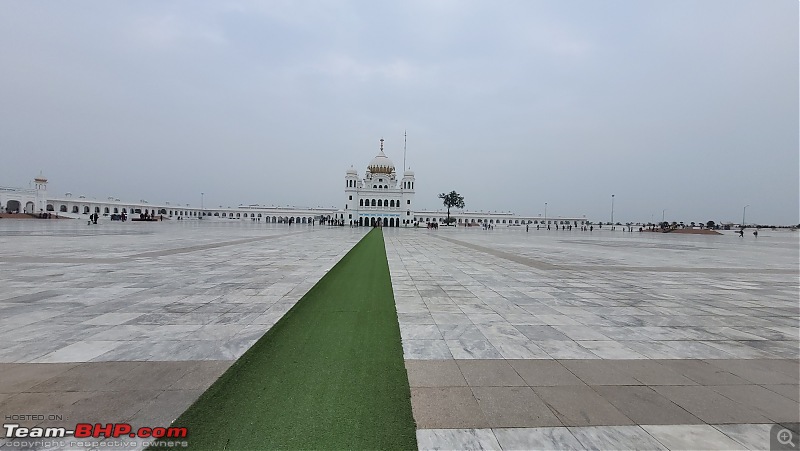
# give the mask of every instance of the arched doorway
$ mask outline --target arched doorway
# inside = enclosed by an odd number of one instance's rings
[[[21,205],[19,201],[13,200],[9,200],[7,203],[6,207],[6,211],[10,213],[17,213],[21,211]]]
[[[27,202],[25,206],[25,213],[34,213],[35,209],[35,204],[32,202]]]

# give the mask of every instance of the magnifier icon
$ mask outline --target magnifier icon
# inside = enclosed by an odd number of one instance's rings
[[[776,438],[780,444],[785,445],[789,445],[794,447],[794,443],[792,441],[793,436],[791,432],[787,429],[781,429],[777,434]]]

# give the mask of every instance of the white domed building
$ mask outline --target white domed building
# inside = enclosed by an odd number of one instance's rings
[[[379,152],[368,165],[363,179],[359,178],[357,171],[352,167],[346,172],[345,189],[345,203],[342,218],[346,224],[369,226],[380,224],[385,227],[395,227],[412,224],[414,219],[414,173],[410,171],[405,171],[402,178],[398,180],[395,165],[384,153],[384,140],[381,138]]]

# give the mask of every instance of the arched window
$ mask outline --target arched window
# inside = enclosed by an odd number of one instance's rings
[[[123,214],[127,214],[127,212],[126,208],[123,208],[122,211]]]
[[[377,186],[377,185],[373,185],[373,189],[378,187]]]
[[[372,207],[376,206],[376,201],[377,200],[373,199],[371,201],[371,206],[374,206]]]
[[[363,199],[360,199],[359,205],[363,207],[364,205]]]
[[[65,205],[61,205],[60,208],[60,212],[67,212],[67,206]]]
[[[88,206],[84,206],[84,214],[88,214],[90,210]]]
[[[380,207],[382,206],[382,201],[383,200],[379,199],[377,201],[377,206]]]
[[[104,209],[104,213],[107,214],[110,212],[109,207],[105,207]]]
[[[388,206],[393,207],[395,206],[395,204],[394,200],[390,200],[390,205]]]

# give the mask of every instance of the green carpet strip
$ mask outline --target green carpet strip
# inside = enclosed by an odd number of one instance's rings
[[[382,232],[377,228],[370,232],[276,324],[191,406],[173,425],[188,427],[190,448],[197,449],[416,449],[415,427],[410,404],[410,391],[404,364],[400,335]]]

